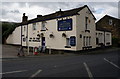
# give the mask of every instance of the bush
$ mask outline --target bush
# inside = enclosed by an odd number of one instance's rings
[[[3,44],[6,43],[6,40],[9,35],[12,34],[12,33],[18,25],[18,23],[6,22],[0,22],[2,25],[2,42]]]
[[[115,47],[120,47],[120,38],[117,38],[113,37],[112,40],[112,45]]]

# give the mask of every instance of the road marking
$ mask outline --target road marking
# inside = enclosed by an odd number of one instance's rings
[[[14,71],[1,73],[0,74],[8,74],[15,73],[24,72],[28,70],[20,70],[18,71]]]
[[[90,79],[94,79],[92,74],[89,68],[85,62],[83,63],[87,71],[88,75]]]
[[[37,72],[32,75],[30,79],[34,77],[39,74],[42,70],[38,70]]]
[[[120,69],[120,67],[115,64],[114,63],[110,61],[105,58],[103,59],[106,61],[117,68]]]

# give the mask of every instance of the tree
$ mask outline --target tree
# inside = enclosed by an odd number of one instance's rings
[[[5,44],[6,44],[6,40],[11,33],[12,35],[12,33],[18,25],[18,23],[8,22],[2,22],[2,43]]]

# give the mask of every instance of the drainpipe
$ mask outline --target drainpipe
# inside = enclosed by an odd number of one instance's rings
[[[27,53],[29,56],[29,43],[28,32],[28,22],[27,24]]]
[[[105,30],[104,32],[104,47],[105,45]]]
[[[22,45],[22,24],[21,26],[21,47]]]

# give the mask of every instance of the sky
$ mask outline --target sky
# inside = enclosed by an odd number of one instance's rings
[[[101,18],[106,15],[108,15],[118,18],[118,2],[3,2],[1,3],[0,4],[1,4],[0,11],[1,11],[0,15],[2,15],[0,20],[2,21],[17,22],[21,22],[22,20],[23,13],[26,13],[27,17],[28,15],[28,20],[33,19],[37,17],[37,15],[45,15],[49,14],[54,13],[60,9],[63,11],[72,9],[80,7],[85,5],[89,5],[88,6],[93,13],[93,14],[96,18],[97,20],[95,21],[97,21]]]

